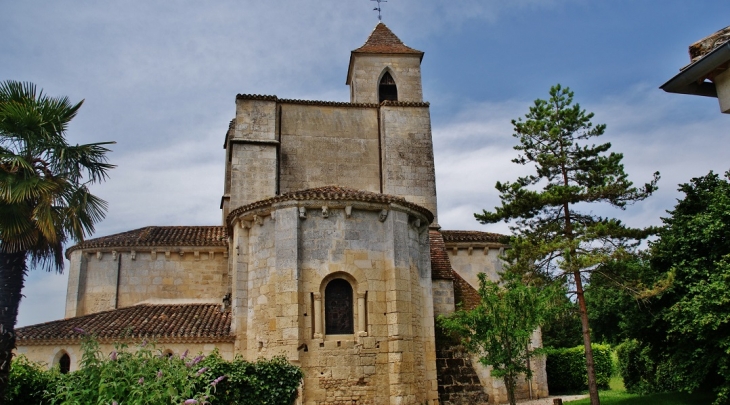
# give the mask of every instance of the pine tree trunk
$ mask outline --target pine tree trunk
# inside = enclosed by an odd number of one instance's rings
[[[0,404],[4,402],[4,398],[7,387],[12,356],[16,341],[14,329],[17,317],[26,270],[25,256],[27,252],[7,253],[0,252]]]
[[[582,327],[582,332],[584,344],[587,370],[588,379],[588,383],[591,405],[600,405],[600,401],[598,391],[595,375],[595,371],[593,355],[592,351],[590,334],[588,318],[580,272],[575,271],[574,275],[576,286],[577,299],[579,306],[579,311]]]

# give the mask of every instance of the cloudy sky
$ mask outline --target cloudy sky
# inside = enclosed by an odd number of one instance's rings
[[[348,101],[349,93],[345,83],[350,51],[363,44],[378,20],[370,0],[164,1],[0,0],[0,78],[34,82],[51,95],[68,95],[72,101],[86,100],[67,135],[72,143],[116,140],[110,159],[117,166],[108,182],[92,189],[111,204],[106,220],[97,227],[96,237],[150,225],[219,225],[219,203],[223,188],[224,134],[234,113],[236,93],[273,94],[283,98]],[[440,223],[446,229],[467,229],[506,232],[506,225],[483,226],[474,221],[472,213],[499,204],[493,185],[498,180],[512,180],[525,169],[510,162],[515,154],[510,120],[524,115],[533,99],[546,98],[551,84],[569,86],[584,109],[595,112],[594,122],[609,126],[603,139],[625,154],[625,166],[633,181],[642,185],[654,171],[661,171],[660,190],[649,199],[622,212],[595,207],[593,211],[618,216],[633,226],[656,225],[679,196],[676,185],[713,170],[720,173],[730,169],[727,149],[730,137],[730,116],[721,114],[716,99],[663,93],[658,87],[689,62],[686,46],[730,24],[730,3],[726,0],[449,0],[390,0],[383,4],[383,21],[408,45],[425,52],[422,67],[425,100],[431,102]],[[18,321],[19,326],[63,318],[67,277],[38,270],[29,272]]]

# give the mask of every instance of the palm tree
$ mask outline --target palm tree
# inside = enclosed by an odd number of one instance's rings
[[[108,203],[89,192],[88,185],[105,180],[108,171],[115,166],[107,163],[108,142],[69,146],[64,136],[67,126],[77,113],[83,102],[72,105],[67,97],[50,97],[37,90],[35,84],[12,81],[0,82],[0,403],[4,397],[15,341],[14,328],[28,265],[63,272],[63,245],[69,238],[78,243],[94,231],[94,224],[104,218]]]

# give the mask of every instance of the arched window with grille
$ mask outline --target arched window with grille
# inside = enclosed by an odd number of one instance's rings
[[[353,298],[353,289],[349,282],[343,279],[338,278],[330,281],[325,288],[325,314],[326,334],[354,334]]]
[[[398,101],[398,96],[397,87],[395,82],[393,78],[389,72],[385,72],[382,77],[379,84],[379,102],[383,102],[385,100],[394,101]]]

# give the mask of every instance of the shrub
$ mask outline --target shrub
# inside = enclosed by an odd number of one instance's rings
[[[227,377],[217,385],[215,398],[211,403],[225,405],[233,404],[248,405],[290,405],[297,396],[297,390],[303,377],[302,370],[288,362],[283,356],[275,357],[269,360],[261,359],[255,362],[248,362],[238,357],[230,362],[223,360],[216,350],[200,363],[204,366],[209,368],[205,375],[212,379],[223,374]]]
[[[60,405],[93,404],[132,405],[195,404],[226,405],[233,404],[290,405],[297,395],[297,389],[303,376],[301,369],[290,364],[282,357],[250,363],[238,358],[231,362],[223,360],[217,351],[208,356],[188,356],[186,351],[182,356],[167,357],[153,345],[141,344],[136,352],[128,352],[126,345],[117,345],[116,350],[108,356],[102,354],[96,341],[87,337],[82,344],[82,361],[80,370],[60,377],[52,392],[50,403]]]
[[[41,404],[48,392],[53,390],[60,375],[56,369],[47,371],[45,364],[32,362],[23,355],[20,355],[13,360],[10,372],[8,388],[5,395],[5,403],[31,405]]]
[[[549,388],[551,392],[568,392],[584,390],[588,388],[586,364],[584,346],[580,346],[572,348],[551,349],[547,350],[547,363],[546,368]],[[608,388],[610,379],[614,369],[610,345],[593,344],[594,364],[597,384],[599,388]]]
[[[663,361],[655,362],[652,358],[649,347],[641,344],[636,339],[632,339],[622,342],[616,349],[618,360],[618,367],[619,373],[622,378],[627,392],[641,394],[675,391],[679,389],[682,376],[669,361]]]

